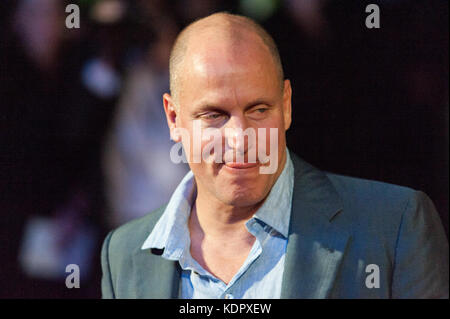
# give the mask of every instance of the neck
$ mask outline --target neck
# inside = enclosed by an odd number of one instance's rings
[[[212,198],[204,198],[199,192],[191,213],[189,223],[191,230],[198,232],[205,236],[218,238],[219,237],[226,237],[224,238],[246,236],[249,234],[245,227],[245,223],[253,216],[262,203],[258,203],[257,205],[248,207],[238,207],[226,205],[211,199]]]

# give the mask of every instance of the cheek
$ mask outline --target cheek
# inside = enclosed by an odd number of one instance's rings
[[[270,152],[282,149],[285,142],[284,134],[285,130],[284,129],[284,125],[282,120],[281,115],[273,118],[262,126],[260,128],[263,130],[258,130],[258,147],[265,147],[266,155]]]
[[[183,147],[186,151],[186,156],[188,159],[189,163],[188,163],[195,176],[197,176],[201,179],[211,181],[211,177],[217,174],[216,169],[216,165],[214,165],[214,149],[211,145],[215,145],[213,142],[213,137],[209,138],[202,134],[194,133],[193,131],[189,131],[190,134],[183,139]]]
[[[188,163],[192,163],[195,162],[195,148],[198,148],[199,142],[197,134],[195,132],[195,128],[192,121],[188,121],[184,119],[181,115],[177,120],[177,126],[176,131],[179,135]]]

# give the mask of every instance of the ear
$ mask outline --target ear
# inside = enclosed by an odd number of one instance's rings
[[[291,124],[292,119],[291,117],[291,113],[292,109],[291,106],[292,90],[290,82],[287,78],[284,82],[283,101],[283,110],[284,120],[285,130],[288,130]]]
[[[170,132],[170,136],[173,141],[177,143],[181,141],[181,136],[178,131],[177,126],[176,120],[177,118],[177,111],[178,109],[174,103],[172,98],[169,93],[165,93],[163,96],[163,103],[167,121]]]

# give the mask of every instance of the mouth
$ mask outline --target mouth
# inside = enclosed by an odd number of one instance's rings
[[[238,170],[247,169],[256,167],[259,165],[256,163],[246,163],[230,162],[226,162],[228,163],[224,163],[224,167],[225,166],[228,168]]]

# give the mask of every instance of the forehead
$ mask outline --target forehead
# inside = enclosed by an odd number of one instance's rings
[[[269,51],[260,38],[249,33],[231,39],[216,33],[204,32],[191,40],[186,52],[182,74],[180,96],[199,99],[199,96],[211,99],[238,97],[242,99],[253,98],[261,98],[279,93],[279,86],[275,64]]]
[[[242,63],[249,64],[249,66],[255,66],[266,67],[267,71],[274,71],[274,62],[269,50],[260,37],[254,32],[243,29],[207,27],[196,32],[192,32],[187,43],[187,48],[185,54],[185,58],[186,64],[192,66],[192,63],[203,63],[211,66],[218,67],[222,66],[231,68],[234,64],[238,65]]]

